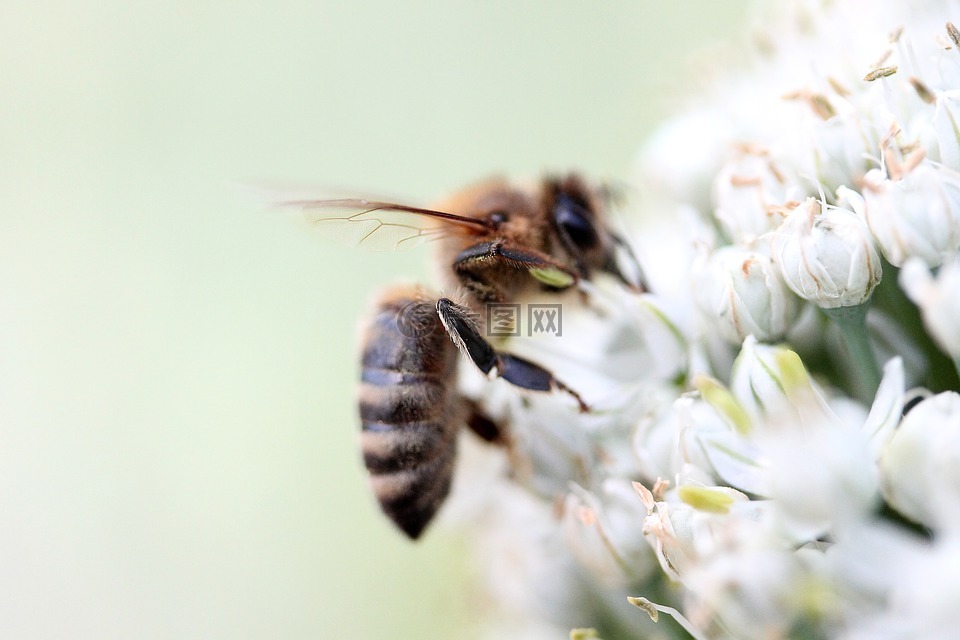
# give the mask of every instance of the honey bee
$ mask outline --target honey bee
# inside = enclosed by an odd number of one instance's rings
[[[463,354],[488,378],[500,378],[523,390],[566,393],[583,412],[589,410],[583,399],[548,370],[528,360],[496,349],[484,335],[483,305],[517,301],[535,292],[563,292],[591,279],[598,272],[607,272],[632,290],[644,291],[642,271],[625,241],[610,229],[604,217],[605,195],[575,174],[520,186],[496,179],[465,189],[431,209],[363,199],[289,201],[284,204],[303,208],[314,224],[358,239],[360,243],[390,249],[434,240],[444,286],[462,293],[457,300],[430,294],[417,286],[387,288],[375,301],[373,313],[363,332],[359,397],[362,453],[374,494],[386,515],[412,540],[419,537],[445,500],[452,481],[458,431],[465,425],[487,441],[503,441],[503,429],[457,392],[457,355]]]

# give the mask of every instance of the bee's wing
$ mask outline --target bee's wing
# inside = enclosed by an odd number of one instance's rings
[[[453,231],[457,226],[465,231],[481,232],[489,229],[489,224],[485,221],[443,212],[389,202],[362,199],[345,198],[341,199],[292,200],[280,202],[280,206],[300,208],[315,227],[338,241],[375,250],[391,250],[419,245]]]

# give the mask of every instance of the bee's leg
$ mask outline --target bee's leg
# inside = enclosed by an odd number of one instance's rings
[[[502,424],[488,416],[478,403],[470,399],[462,398],[463,405],[466,411],[466,426],[485,442],[503,449],[509,462],[509,473],[512,478],[529,479],[533,474],[533,467],[530,459],[512,435],[507,425]]]
[[[471,400],[463,400],[468,412],[466,420],[467,427],[483,440],[491,444],[505,446],[509,446],[510,441],[509,436],[504,426],[489,417],[480,407],[477,403]]]
[[[437,312],[447,333],[461,351],[466,354],[483,373],[488,375],[495,371],[495,375],[520,388],[537,391],[562,391],[573,397],[577,402],[582,413],[590,409],[577,393],[559,381],[546,369],[518,356],[507,353],[497,352],[489,342],[483,338],[477,325],[472,319],[468,310],[442,297],[437,303]]]
[[[529,249],[511,246],[499,241],[478,243],[464,250],[454,260],[453,267],[462,282],[483,300],[501,300],[502,296],[499,288],[492,281],[488,274],[491,268],[509,266],[525,270],[533,277],[544,284],[557,289],[565,289],[578,283],[579,275],[541,252]]]

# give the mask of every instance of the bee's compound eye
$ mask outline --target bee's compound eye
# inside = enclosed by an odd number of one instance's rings
[[[578,249],[584,250],[594,248],[599,242],[599,236],[592,222],[588,217],[588,209],[586,205],[579,202],[568,194],[559,193],[554,206],[554,216],[556,225]]]

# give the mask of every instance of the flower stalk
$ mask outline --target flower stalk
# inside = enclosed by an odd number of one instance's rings
[[[831,308],[822,310],[838,328],[847,351],[848,360],[855,375],[852,385],[859,399],[865,402],[871,401],[879,386],[881,379],[881,371],[870,344],[866,320],[869,302],[857,305]]]

